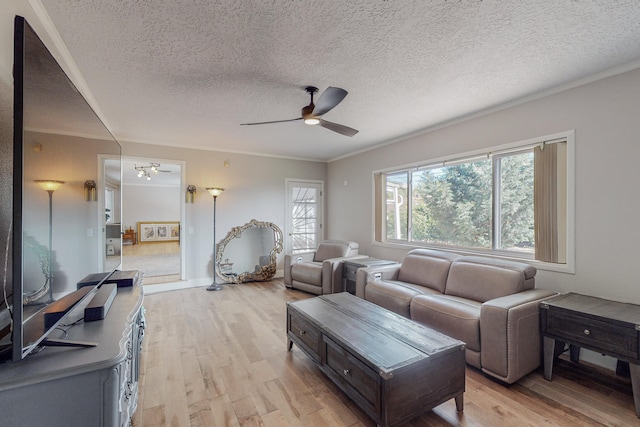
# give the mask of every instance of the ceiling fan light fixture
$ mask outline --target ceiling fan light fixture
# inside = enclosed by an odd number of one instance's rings
[[[346,96],[348,92],[341,88],[329,86],[321,95],[316,104],[314,104],[314,94],[319,90],[313,86],[309,86],[304,88],[310,97],[310,103],[302,108],[301,112],[301,116],[293,119],[271,121],[263,122],[243,123],[240,125],[260,125],[276,123],[291,122],[301,120],[308,125],[319,125],[322,127],[345,136],[351,137],[358,133],[358,131],[349,127],[322,119],[321,117],[339,104]]]

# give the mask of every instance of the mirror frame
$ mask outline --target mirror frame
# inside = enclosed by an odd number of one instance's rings
[[[234,227],[230,230],[226,237],[217,244],[216,252],[215,269],[216,274],[228,283],[241,283],[251,281],[266,281],[272,279],[276,272],[276,256],[283,251],[283,234],[280,228],[276,225],[270,222],[263,222],[253,219],[242,226]],[[223,272],[220,266],[222,262],[224,251],[227,245],[233,240],[241,237],[242,233],[248,229],[254,228],[269,228],[273,230],[274,234],[274,246],[269,254],[270,260],[269,264],[261,267],[259,271],[249,272],[249,271],[238,273],[227,273]]]

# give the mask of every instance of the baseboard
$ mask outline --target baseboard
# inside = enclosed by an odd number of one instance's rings
[[[203,278],[201,279],[194,279],[183,281],[164,283],[152,284],[143,286],[143,291],[145,295],[148,295],[156,293],[172,291],[191,288],[205,287],[211,284],[211,278]]]

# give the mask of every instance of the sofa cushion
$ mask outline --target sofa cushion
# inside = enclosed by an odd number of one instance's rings
[[[444,293],[445,288],[450,266],[455,259],[460,258],[460,255],[451,253],[426,249],[415,249],[407,253],[402,263],[402,265],[398,274],[398,280],[405,282],[427,287],[438,291]]]
[[[438,293],[434,289],[397,281],[378,280],[368,283],[365,289],[365,299],[389,310],[406,317],[410,317],[410,312],[409,308],[411,300],[414,296],[429,293]]]
[[[411,319],[452,337],[465,342],[468,348],[475,351],[480,351],[480,321],[481,303],[464,298],[438,294],[424,294],[416,296],[411,300],[410,307]]]
[[[462,297],[482,302],[534,288],[536,269],[528,264],[477,257],[461,257],[453,262],[450,268],[445,291],[447,295]]]
[[[322,262],[302,262],[292,265],[291,270],[291,278],[296,281],[322,287]]]
[[[319,262],[332,258],[344,257],[358,254],[358,247],[357,243],[353,242],[329,241],[324,241],[319,244],[313,260]]]

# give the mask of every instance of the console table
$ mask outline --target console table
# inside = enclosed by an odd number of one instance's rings
[[[357,269],[375,266],[397,264],[397,261],[383,260],[372,257],[366,257],[364,258],[355,258],[342,261],[343,275],[343,290],[352,294],[355,294],[356,281]]]
[[[63,324],[71,324],[79,319],[78,324],[66,328],[68,332],[67,339],[97,342],[97,346],[92,348],[46,347],[37,354],[32,354],[22,361],[0,364],[0,424],[10,426],[36,426],[59,427],[77,426],[90,427],[116,427],[129,426],[131,417],[137,407],[140,350],[144,331],[143,296],[141,287],[139,283],[131,287],[120,287],[106,317],[100,321],[83,322],[84,302],[70,311],[63,319]],[[53,331],[50,338],[65,338],[61,332]]]
[[[640,418],[640,305],[624,303],[573,293],[569,293],[541,302],[541,323],[544,351],[544,377],[551,382],[554,357],[564,349],[565,342],[569,344],[572,350],[571,361],[578,361],[578,349],[582,347],[617,358],[629,363],[636,414]]]
[[[463,411],[463,394],[465,390],[465,344],[457,340],[348,293],[342,292],[287,303],[287,330],[289,351],[294,343],[306,354],[317,363],[322,371],[379,425],[387,427],[400,425],[450,399],[455,399],[457,411]]]

